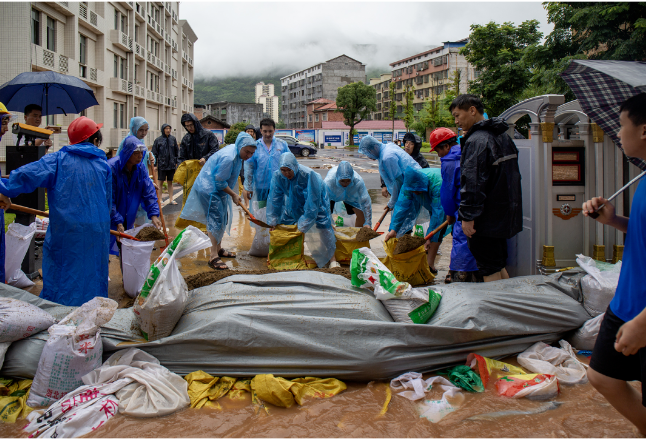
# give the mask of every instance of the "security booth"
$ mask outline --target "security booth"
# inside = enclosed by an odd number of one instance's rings
[[[552,272],[561,268],[576,266],[576,254],[584,254],[602,261],[622,259],[624,234],[583,216],[582,204],[590,198],[603,195],[608,197],[639,173],[639,169],[627,161],[623,153],[605,133],[582,111],[578,101],[564,102],[564,95],[542,95],[524,101],[510,108],[500,115],[510,126],[508,134],[513,138],[515,123],[526,114],[530,117],[529,139],[513,139],[519,151],[518,161],[522,179],[523,217],[523,230],[508,243],[509,256],[507,269],[511,276],[518,276]],[[627,215],[634,188],[613,201],[617,213]]]

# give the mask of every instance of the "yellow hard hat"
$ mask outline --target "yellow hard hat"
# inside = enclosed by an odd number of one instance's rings
[[[4,104],[0,102],[0,114],[10,114],[10,113],[6,108]]]

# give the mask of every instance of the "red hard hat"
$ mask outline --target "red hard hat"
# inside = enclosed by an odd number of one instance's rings
[[[429,142],[431,146],[431,151],[435,150],[436,147],[441,143],[450,139],[458,136],[457,134],[448,128],[442,127],[434,130],[430,135]]]
[[[73,121],[68,128],[68,137],[71,145],[77,144],[86,140],[91,136],[97,132],[104,124],[98,124],[89,118],[82,116]]]

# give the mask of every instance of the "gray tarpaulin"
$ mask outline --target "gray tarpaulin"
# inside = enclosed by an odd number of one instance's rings
[[[578,328],[590,317],[576,300],[572,299],[558,281],[542,276],[523,277],[484,284],[453,284],[432,287],[444,294],[437,312],[425,326],[394,322],[384,307],[369,291],[352,287],[348,280],[339,276],[316,272],[302,271],[261,275],[236,275],[191,292],[188,306],[170,337],[147,343],[140,336],[132,309],[118,309],[112,320],[101,329],[106,359],[114,351],[128,347],[137,347],[156,357],[168,370],[183,375],[200,369],[216,376],[251,376],[264,373],[285,377],[319,376],[353,380],[389,379],[408,371],[426,372],[464,362],[469,353],[475,352],[490,358],[521,352],[537,341],[555,342],[566,332]],[[15,342],[9,347],[0,376],[33,378],[48,333],[42,332],[27,339]],[[24,300],[47,310],[60,319],[72,310],[41,299],[21,290],[2,285],[0,295]]]

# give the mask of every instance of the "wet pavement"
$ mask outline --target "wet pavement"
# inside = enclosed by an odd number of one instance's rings
[[[485,393],[475,394],[466,393],[466,400],[456,411],[449,414],[437,424],[420,417],[415,403],[394,394],[384,414],[380,416],[388,397],[388,384],[384,382],[365,383],[348,383],[348,389],[334,398],[307,400],[303,406],[288,409],[269,406],[268,412],[256,409],[249,399],[235,401],[226,397],[219,400],[222,409],[186,409],[162,418],[140,419],[118,415],[88,437],[381,437],[641,437],[633,426],[619,415],[590,384],[570,386],[562,385],[558,401],[563,405],[554,410],[538,414],[506,416],[487,421],[465,420],[474,415],[502,411],[529,411],[539,407],[543,402],[499,397],[490,383]],[[298,162],[311,166],[324,176],[328,165],[334,166],[341,160],[351,160],[367,182],[373,203],[373,224],[377,220],[387,202],[381,195],[377,174],[362,170],[371,170],[372,161],[347,152],[320,149],[318,156],[310,159],[300,158]],[[239,253],[236,259],[223,259],[232,270],[266,269],[266,260],[247,255],[255,232],[239,207],[235,207],[231,235],[223,238],[223,248]],[[117,259],[111,255],[109,296],[118,301],[120,307],[128,307],[134,301],[124,293]],[[208,270],[208,249],[182,258],[180,270],[184,277]],[[180,231],[173,226],[181,210],[181,192],[176,185],[177,205],[169,205],[165,192],[163,211],[170,238],[176,236]],[[448,269],[451,241],[449,235],[441,247],[435,266],[441,271],[437,280],[442,280]],[[0,424],[0,437],[28,437],[22,429],[26,422],[20,419],[15,425]],[[382,239],[376,238],[370,242],[373,250],[380,257],[385,256]],[[442,391],[437,389],[427,393],[426,399],[441,400]],[[164,242],[157,242],[151,258],[156,259]],[[42,280],[29,290],[37,295],[42,288]],[[389,215],[379,230],[387,231],[390,219]],[[513,356],[504,361],[517,365]],[[579,357],[585,364],[589,359]]]

